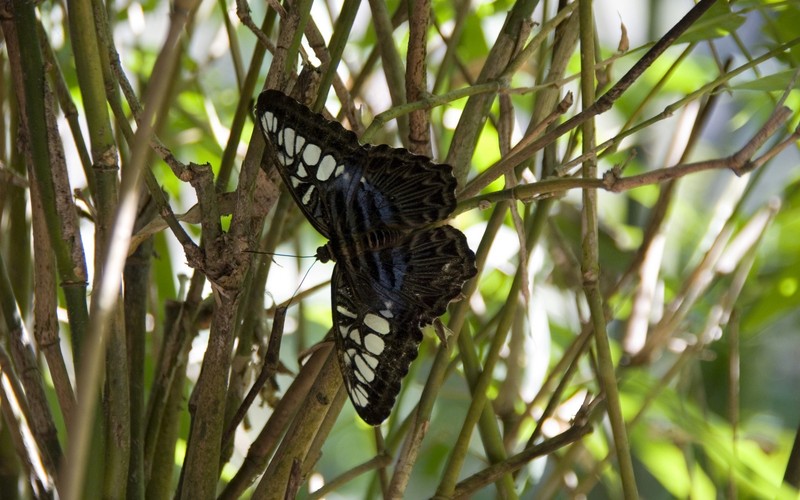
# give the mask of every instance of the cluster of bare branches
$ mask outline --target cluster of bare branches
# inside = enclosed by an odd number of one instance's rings
[[[536,0],[514,2],[478,71],[468,67],[459,52],[474,6],[460,0],[446,30],[429,2],[403,2],[393,14],[382,1],[368,2],[376,41],[358,69],[342,60],[358,14],[358,2],[344,1],[327,40],[311,13],[313,1],[269,2],[258,26],[245,2],[237,0],[236,13],[247,30],[237,30],[229,12],[222,11],[240,96],[214,166],[182,157],[168,137],[181,71],[200,2],[174,1],[166,34],[140,93],[117,48],[113,13],[97,2],[67,1],[70,68],[53,48],[52,6],[15,0],[0,7],[10,91],[0,96],[14,116],[0,136],[17,138],[0,166],[0,318],[0,409],[18,462],[11,476],[28,478],[28,493],[39,498],[239,498],[291,498],[301,493],[317,499],[369,473],[369,494],[398,499],[406,495],[436,432],[451,432],[429,496],[463,499],[490,485],[506,499],[535,488],[523,471],[537,458],[548,457],[550,469],[539,476],[535,494],[546,498],[567,487],[571,495],[588,494],[609,466],[618,472],[607,487],[629,499],[639,496],[630,437],[678,378],[725,334],[731,347],[729,424],[734,431],[727,488],[732,495],[749,469],[737,460],[739,301],[755,262],[759,245],[782,207],[776,198],[746,214],[743,193],[728,210],[715,213],[701,254],[681,274],[683,281],[668,300],[659,299],[668,222],[683,178],[705,171],[732,172],[753,187],[770,161],[797,143],[796,114],[787,107],[798,72],[741,145],[729,144],[722,157],[696,161],[693,154],[722,94],[734,79],[798,46],[798,38],[777,45],[737,66],[717,60],[717,74],[655,115],[642,119],[651,100],[690,54],[713,37],[680,40],[718,8],[714,21],[744,15],[700,0],[654,44],[630,52],[624,28],[618,52],[602,58],[592,2],[565,2],[543,8],[533,23]],[[287,303],[263,306],[275,249],[296,237],[292,199],[282,192],[257,129],[252,134],[252,98],[263,88],[292,89],[321,112],[333,93],[341,106],[339,116],[367,142],[396,125],[399,141],[412,152],[432,156],[440,147],[440,107],[460,106],[459,120],[440,155],[460,181],[458,214],[473,218],[483,230],[476,254],[480,275],[463,288],[464,299],[449,308],[446,343],[424,342],[423,352],[388,423],[369,432],[373,445],[362,464],[324,476],[324,485],[310,490],[309,479],[319,471],[321,455],[351,452],[326,447],[347,399],[330,342],[287,347],[286,315],[327,283],[299,291]],[[580,329],[567,339],[534,394],[524,397],[525,345],[542,280],[563,280]],[[659,191],[641,231],[641,243],[613,273],[601,252],[603,231],[597,192],[624,193],[656,184]],[[676,114],[682,114],[690,139],[675,142],[663,167],[627,174],[633,155],[602,173],[598,164],[618,155],[624,141]],[[613,134],[597,130],[597,118],[612,109],[669,48],[685,47],[641,104]],[[165,234],[177,241],[193,273],[172,297],[156,291],[158,242]],[[449,380],[463,379],[468,401],[459,406],[460,421],[443,426],[434,413]],[[367,103],[368,80],[380,72],[392,103],[365,128],[358,103]],[[574,244],[553,222],[560,197],[571,190],[582,194]],[[501,280],[489,253],[509,227],[519,247]],[[633,412],[626,412],[620,395],[634,376],[659,363]],[[185,214],[177,214],[164,186],[177,179],[198,201]],[[496,137],[500,158],[476,172],[479,137],[488,131]],[[533,254],[546,247],[556,270],[547,278],[537,273]],[[191,346],[207,330],[200,374],[192,375]],[[633,53],[636,62],[612,85],[613,63]],[[800,467],[796,458],[786,468],[785,484],[800,487]],[[74,192],[68,170],[81,165],[86,187]],[[257,39],[247,64],[237,40]],[[570,56],[580,54],[580,73],[568,75]],[[315,329],[302,314],[296,315],[297,332]],[[257,430],[244,431],[252,414],[264,417]],[[407,28],[408,44],[401,49],[396,42],[399,27]],[[533,76],[536,87],[516,86],[520,74]],[[600,429],[601,453],[585,442]],[[515,125],[526,119],[528,128],[515,140]],[[176,477],[176,447],[186,444]],[[431,44],[443,48],[431,66]],[[623,303],[630,309],[623,321],[616,316]],[[59,129],[58,112],[63,113],[69,130]],[[249,440],[234,451],[237,433]],[[608,330],[613,323],[619,328],[618,342]],[[296,374],[285,366],[300,357]],[[415,382],[419,397],[408,395]]]

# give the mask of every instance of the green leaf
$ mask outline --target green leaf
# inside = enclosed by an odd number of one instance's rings
[[[743,90],[766,91],[784,91],[790,86],[795,89],[800,88],[800,78],[797,78],[797,70],[793,69],[783,71],[731,86],[732,89]]]
[[[745,16],[732,12],[727,2],[722,2],[718,1],[695,23],[682,35],[677,40],[676,44],[691,43],[709,40],[726,36],[737,30],[745,21]]]

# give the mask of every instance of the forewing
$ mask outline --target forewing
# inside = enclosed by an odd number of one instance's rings
[[[339,124],[325,119],[281,92],[274,90],[266,90],[259,95],[256,110],[259,124],[277,162],[280,175],[296,202],[312,225],[323,235],[330,238],[333,221],[337,219],[336,206],[352,194],[356,180],[360,177],[360,166],[366,163],[366,151],[359,145],[356,135]]]
[[[337,235],[358,234],[377,229],[408,230],[447,218],[456,206],[456,182],[450,166],[436,164],[426,157],[413,154],[404,149],[387,146],[360,146],[355,134],[276,90],[266,90],[258,97],[257,114],[261,129],[274,152],[282,178],[296,201],[312,224],[323,236],[332,237],[335,225]]]
[[[420,328],[444,313],[449,302],[459,297],[464,282],[476,274],[474,255],[469,248],[463,233],[449,226],[442,226],[413,233],[393,247],[363,253],[338,264],[333,279],[334,322],[340,365],[350,398],[362,419],[373,425],[378,425],[389,415],[411,361],[417,357],[418,345],[422,338]]]
[[[375,223],[391,229],[399,228],[408,229],[427,225],[434,222],[446,219],[456,207],[455,191],[457,184],[450,165],[433,163],[429,158],[413,154],[403,148],[393,148],[387,145],[372,146],[366,145],[366,163],[359,189],[356,193],[356,205],[363,208],[364,213],[379,214]]]

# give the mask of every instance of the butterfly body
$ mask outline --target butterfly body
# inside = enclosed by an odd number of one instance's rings
[[[369,424],[378,425],[389,415],[411,361],[416,358],[422,334],[420,329],[444,313],[449,302],[459,297],[464,282],[476,274],[474,256],[461,232],[449,225],[436,225],[454,211],[456,181],[449,166],[435,164],[425,157],[385,145],[361,145],[353,133],[315,113],[278,91],[267,90],[258,97],[257,112],[260,126],[274,155],[280,174],[291,194],[310,222],[329,242],[317,250],[319,261],[336,261],[332,279],[332,312],[338,359],[348,393],[359,415]]]

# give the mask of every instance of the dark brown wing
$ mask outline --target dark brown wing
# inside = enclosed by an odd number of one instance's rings
[[[361,146],[354,133],[312,111],[279,91],[267,90],[258,97],[257,114],[261,129],[273,151],[285,184],[311,224],[328,239],[337,235],[359,234],[382,228],[409,230],[447,218],[456,206],[455,192],[456,182],[450,166],[436,164],[426,157],[415,155],[406,150],[385,146]]]
[[[444,313],[449,302],[459,297],[464,282],[476,274],[474,255],[467,245],[464,234],[449,225],[415,232],[393,247],[364,253],[347,262],[338,262],[332,285],[333,317],[338,357],[349,396],[361,418],[373,425],[379,425],[390,413],[410,364],[416,357],[422,336],[420,329]]]

